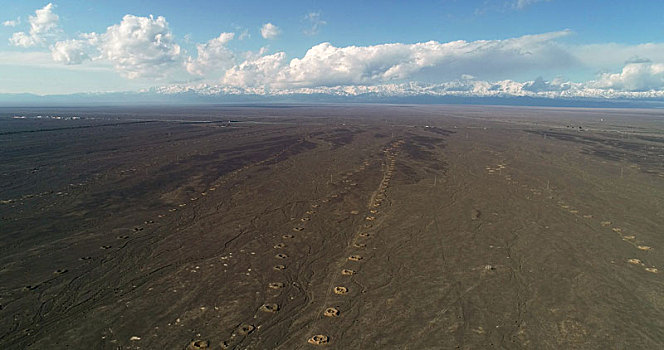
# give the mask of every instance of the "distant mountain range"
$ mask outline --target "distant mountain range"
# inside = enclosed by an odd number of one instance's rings
[[[76,106],[106,105],[110,106],[133,105],[237,104],[294,103],[373,103],[396,104],[458,104],[481,105],[536,106],[565,107],[614,108],[664,108],[664,99],[659,98],[643,99],[612,99],[591,97],[555,98],[532,96],[512,96],[508,95],[492,96],[475,96],[430,94],[398,95],[370,92],[354,94],[314,93],[256,94],[203,93],[194,91],[165,92],[151,90],[140,92],[88,93],[57,95],[13,94],[0,94],[0,107],[17,107]]]

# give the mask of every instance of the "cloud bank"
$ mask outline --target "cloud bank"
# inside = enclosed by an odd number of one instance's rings
[[[54,5],[49,3],[28,17],[29,30],[14,32],[9,41],[14,46],[36,50],[49,50],[52,61],[68,65],[83,65],[90,61],[102,63],[129,79],[154,79],[155,83],[178,76],[197,83],[168,84],[156,90],[164,92],[179,91],[260,94],[323,93],[332,94],[439,94],[490,96],[516,96],[632,98],[647,98],[664,95],[664,43],[570,45],[563,42],[574,32],[566,30],[503,39],[441,42],[391,43],[362,46],[338,46],[327,41],[311,46],[302,57],[290,57],[284,52],[271,52],[266,48],[253,52],[236,52],[230,47],[235,41],[249,38],[246,30],[240,33],[224,32],[204,42],[195,44],[193,52],[188,52],[180,46],[164,17],[126,15],[100,33],[91,32],[68,38],[61,29]],[[325,23],[318,12],[310,12],[302,19],[307,26],[303,34],[315,35]],[[593,71],[593,76],[579,83],[562,78],[567,71]],[[260,30],[262,38],[273,39],[281,34],[281,29],[267,21]],[[513,3],[515,8],[522,8],[538,1],[520,0]],[[6,26],[21,25],[18,19],[14,22],[5,22]],[[543,76],[555,77],[547,81]]]
[[[322,43],[310,48],[302,58],[294,58],[288,62],[284,53],[252,57],[229,69],[221,81],[229,85],[243,87],[305,87],[378,83],[424,77],[441,79],[457,77],[464,73],[476,76],[503,75],[516,71],[533,70],[568,65],[573,63],[575,59],[556,44],[554,39],[567,35],[570,31],[562,31],[537,35],[530,35],[512,39],[484,41],[458,41],[443,43],[434,41],[412,44],[386,44],[370,46],[359,46],[337,47],[329,43]]]

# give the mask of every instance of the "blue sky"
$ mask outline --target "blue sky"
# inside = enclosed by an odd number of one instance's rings
[[[472,93],[534,93],[554,96],[567,94],[640,95],[658,93],[664,89],[664,4],[659,1],[568,1],[564,0],[400,1],[124,1],[1,1],[0,38],[0,93],[64,94],[82,92],[133,91],[147,88],[170,89],[203,89],[226,93],[266,93],[366,89],[414,92],[412,85]]]

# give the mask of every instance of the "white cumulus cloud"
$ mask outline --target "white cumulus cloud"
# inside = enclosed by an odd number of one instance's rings
[[[125,15],[119,24],[108,27],[105,33],[97,35],[92,35],[91,43],[95,45],[100,53],[100,58],[105,59],[112,63],[116,69],[131,79],[141,77],[158,77],[165,76],[168,70],[181,63],[182,59],[180,46],[175,41],[165,18],[161,16],[155,18],[151,15],[147,17],[140,17],[132,15]]]
[[[266,84],[266,82],[284,80],[276,76],[282,74],[282,70],[286,62],[286,54],[281,52],[270,55],[263,55],[249,58],[240,64],[233,67],[227,70],[222,80],[226,85],[247,87],[262,86]]]
[[[51,47],[51,53],[52,57],[55,62],[63,63],[68,65],[73,64],[80,64],[84,61],[90,59],[89,55],[86,53],[88,44],[85,40],[66,40],[57,42]]]
[[[20,24],[20,17],[19,17],[15,20],[7,20],[3,22],[3,26],[8,27],[14,27]]]
[[[37,41],[32,37],[28,34],[24,32],[15,32],[9,40],[12,45],[17,46],[24,47],[28,47],[33,46],[37,44]]]
[[[591,83],[590,85],[598,88],[631,91],[637,91],[660,90],[664,88],[664,64],[660,63],[654,63],[646,61],[630,63],[625,65],[620,73],[605,73],[600,75],[599,79]]]
[[[275,25],[271,23],[267,22],[269,23],[266,23],[262,26],[260,31],[263,38],[268,39],[273,39],[277,37],[280,33],[280,29]]]
[[[175,41],[165,18],[161,16],[154,18],[151,14],[148,18],[131,15],[125,15],[120,23],[108,27],[104,33],[86,33],[80,35],[81,39],[59,41],[50,47],[52,56],[55,61],[67,64],[79,64],[86,60],[91,59],[98,61],[105,61],[111,63],[116,70],[131,79],[143,77],[165,77],[174,67],[182,67],[183,57],[180,46]]]
[[[213,72],[230,68],[234,62],[234,53],[226,47],[226,44],[234,38],[234,33],[221,33],[218,37],[214,38],[203,44],[197,44],[197,58],[193,59],[190,56],[186,64],[187,71],[192,74],[202,76],[209,74]]]
[[[53,12],[54,6],[51,2],[42,8],[35,11],[35,16],[29,16],[28,21],[30,25],[30,29],[29,32],[19,32],[13,33],[12,37],[9,40],[12,45],[24,47],[28,47],[45,44],[46,40],[54,36],[59,30],[58,26],[59,16]]]

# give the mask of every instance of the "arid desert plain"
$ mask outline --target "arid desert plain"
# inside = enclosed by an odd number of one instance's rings
[[[664,112],[659,110],[489,107],[485,106],[276,105],[248,106],[97,108],[0,108],[0,349],[664,349]]]

